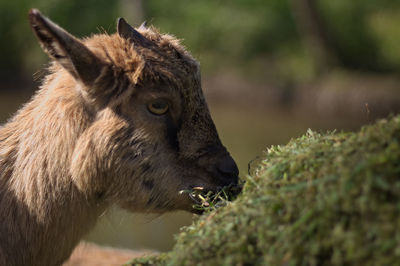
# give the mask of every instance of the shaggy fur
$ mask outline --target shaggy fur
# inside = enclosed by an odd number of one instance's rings
[[[6,124],[0,128],[0,265],[58,265],[65,261],[82,236],[94,225],[99,215],[111,205],[115,204],[132,211],[160,213],[178,209],[192,211],[192,201],[185,195],[178,192],[198,185],[211,190],[232,183],[237,183],[237,167],[220,141],[203,96],[200,82],[199,65],[174,37],[160,33],[153,28],[142,27],[136,30],[120,20],[117,34],[101,34],[82,40],[77,39],[44,17],[36,10],[30,10],[31,25],[45,52],[54,60],[42,85],[34,97]],[[169,111],[162,115],[151,114],[148,109],[149,103],[160,100],[168,103]]]

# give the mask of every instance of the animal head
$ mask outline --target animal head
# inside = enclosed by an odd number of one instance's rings
[[[179,209],[193,211],[191,199],[178,191],[200,186],[208,190],[216,191],[221,187],[232,184],[236,185],[238,181],[238,170],[234,161],[220,141],[214,124],[212,120],[201,88],[199,64],[183,47],[175,37],[160,33],[154,28],[143,25],[135,30],[122,18],[118,20],[118,32],[112,35],[98,34],[86,39],[79,39],[73,36],[33,9],[29,14],[31,26],[43,49],[54,60],[51,69],[54,75],[68,76],[68,80],[74,83],[74,88],[80,101],[91,118],[83,123],[85,128],[74,144],[72,158],[69,171],[74,184],[91,199],[95,201],[116,204],[134,211],[162,212]]]

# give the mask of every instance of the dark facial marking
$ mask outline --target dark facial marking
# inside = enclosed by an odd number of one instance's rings
[[[100,200],[104,197],[105,193],[104,191],[98,191],[100,192],[96,192],[95,195],[96,199],[99,200]]]
[[[152,168],[150,163],[145,162],[145,164],[144,162],[141,166],[141,173],[145,173],[151,170],[151,168]]]
[[[193,114],[192,118],[191,118],[193,123],[197,123],[199,121],[200,115],[198,111],[197,111]]]
[[[176,151],[179,151],[179,143],[177,135],[179,129],[178,128],[174,123],[171,117],[167,117],[166,120],[166,137],[171,148]]]
[[[114,111],[117,115],[121,116],[122,114],[122,104],[119,104],[114,107]]]
[[[143,186],[148,190],[152,190],[154,186],[154,181],[150,179],[146,180],[143,181]]]

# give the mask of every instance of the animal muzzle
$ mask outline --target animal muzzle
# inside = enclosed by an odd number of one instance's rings
[[[213,175],[219,180],[215,180],[223,187],[228,186],[234,186],[238,185],[238,177],[239,171],[237,166],[235,162],[232,157],[228,154],[224,154],[226,155],[219,159],[215,165],[213,171]]]
[[[190,193],[188,198],[191,202],[189,211],[199,214],[203,213],[203,209],[193,207],[193,203],[197,206],[204,206],[202,202],[203,198],[197,198],[197,194],[209,195],[209,191],[213,195],[219,195],[223,190],[224,199],[230,201],[235,199],[238,194],[242,191],[242,187],[239,183],[239,176],[238,178],[239,170],[234,160],[224,148],[218,152],[211,155],[201,157],[198,161],[199,165],[201,168],[200,172],[204,173],[203,177],[205,177],[199,185],[193,186],[189,189]]]
[[[238,183],[239,179],[238,175],[239,171],[234,159],[230,156],[228,152],[224,151],[220,153],[207,159],[208,163],[206,167],[207,171],[209,175],[209,183],[208,188],[206,185],[206,190],[211,190],[216,192],[222,189],[228,192],[233,196],[238,195],[241,191],[240,187]]]
[[[207,181],[208,185],[204,186],[209,190],[217,191],[225,187],[238,187],[239,177],[238,178],[239,172],[237,165],[234,160],[224,147],[218,147],[218,149],[214,149],[213,151],[206,154],[199,158],[198,164],[201,168],[207,172]]]

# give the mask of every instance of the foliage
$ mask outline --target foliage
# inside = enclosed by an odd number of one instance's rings
[[[210,212],[216,210],[216,209],[227,205],[229,202],[234,200],[241,191],[243,184],[235,185],[231,184],[222,188],[221,190],[217,191],[213,191],[209,190],[209,191],[204,190],[204,187],[195,187],[190,190],[183,190],[179,192],[182,194],[186,194],[194,201],[193,208],[201,212]]]
[[[22,0],[16,1],[0,0],[0,19],[1,17],[0,30],[1,39],[0,46],[0,55],[2,59],[0,63],[1,74],[6,76],[10,73],[19,72],[26,70],[31,73],[33,69],[37,70],[38,65],[45,63],[48,60],[39,47],[38,43],[29,26],[28,19],[28,10],[33,7],[39,9],[47,16],[76,36],[84,36],[97,31],[100,31],[101,27],[114,30],[116,19],[119,13],[119,1],[95,0],[80,1],[76,0],[63,1],[59,0]]]
[[[246,68],[251,67],[246,73],[254,75],[267,72],[282,60],[289,64],[286,68],[276,72],[270,77],[284,75],[286,70],[296,63],[303,66],[309,63],[302,49],[299,37],[287,1],[273,0],[269,1],[259,0],[245,1],[241,0],[227,1],[197,0],[193,1],[175,0],[172,6],[170,1],[163,0],[159,1],[153,0],[146,2],[145,11],[149,20],[163,31],[170,32],[179,37],[184,39],[184,42],[188,47],[201,62],[204,70],[208,71],[236,64],[243,72]],[[263,68],[268,64],[268,69]]]
[[[400,43],[400,2],[393,0],[386,0],[382,1],[372,0],[357,0],[353,1],[339,0],[334,1],[324,0],[320,0],[319,4],[322,15],[328,23],[333,31],[335,37],[340,46],[343,56],[348,58],[349,63],[356,67],[363,64],[366,69],[385,71],[400,71],[400,50],[393,47],[399,47]]]
[[[139,5],[132,5],[137,8],[143,6],[142,12],[148,21],[158,27],[183,39],[188,47],[201,62],[205,72],[229,68],[238,69],[250,78],[260,77],[281,84],[297,83],[312,80],[318,72],[310,54],[314,52],[312,47],[304,47],[294,18],[291,1],[271,0],[230,0],[195,0],[191,1],[179,0],[170,1],[164,0],[148,0]],[[131,6],[122,4],[123,1],[91,0],[84,1],[72,0],[67,1],[53,0],[23,0],[17,1],[0,0],[0,33],[2,37],[0,44],[0,65],[2,77],[12,77],[11,73],[26,71],[29,75],[47,61],[29,28],[27,14],[29,8],[34,7],[41,9],[45,14],[77,36],[84,36],[104,29],[110,32],[114,31],[115,19],[122,14],[138,13],[133,10],[128,10]],[[372,71],[400,72],[400,2],[396,0],[349,0],[315,0],[321,14],[340,49],[343,58],[347,59],[349,67],[360,68]]]
[[[296,22],[293,18],[291,1],[284,1],[274,0],[270,1],[258,0],[245,1],[241,0],[226,1],[198,0],[193,1],[175,0],[173,5],[171,1],[161,0],[151,0],[145,2],[145,12],[148,19],[164,31],[170,32],[184,39],[190,50],[194,51],[195,55],[200,55],[200,60],[207,70],[236,65],[248,74],[266,76],[271,80],[287,80],[296,82],[308,80],[314,77],[316,71],[310,56],[313,51],[313,47],[303,47],[301,37],[297,32]],[[335,40],[338,44],[343,57],[347,59],[349,67],[357,68],[361,66],[364,70],[379,71],[400,71],[400,50],[396,48],[400,46],[400,15],[400,2],[395,0],[378,1],[374,0],[356,0],[352,1],[344,0],[331,1],[327,0],[316,0],[322,17],[332,32]]]
[[[243,192],[236,201],[200,217],[197,221],[183,230],[177,237],[177,243],[172,251],[161,256],[154,263],[161,265],[395,265],[400,259],[399,241],[400,211],[400,115],[387,120],[382,120],[371,126],[367,126],[357,133],[336,133],[320,134],[309,130],[306,135],[291,141],[285,146],[277,146],[269,148],[248,177]],[[140,263],[146,265],[146,258],[141,258]],[[140,262],[133,260],[132,265]]]

